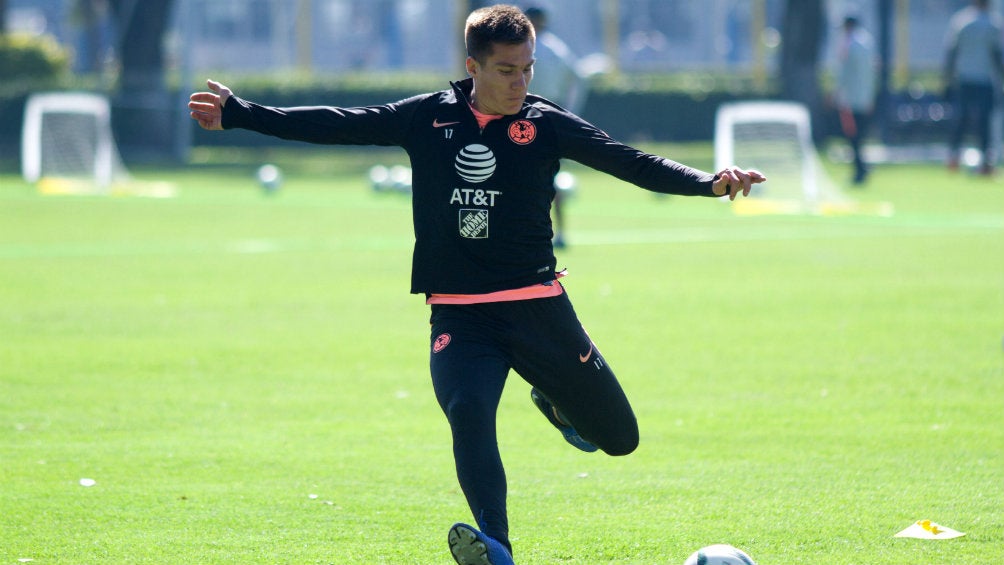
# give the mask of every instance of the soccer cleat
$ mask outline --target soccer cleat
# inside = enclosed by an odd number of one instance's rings
[[[582,438],[572,425],[564,422],[559,412],[547,398],[533,387],[530,392],[532,401],[548,420],[553,425],[560,431],[567,442],[578,449],[582,451],[591,453],[597,451],[598,447],[594,444]]]
[[[458,565],[515,565],[508,549],[500,542],[467,524],[457,523],[451,527],[448,536],[448,541],[451,553]]]

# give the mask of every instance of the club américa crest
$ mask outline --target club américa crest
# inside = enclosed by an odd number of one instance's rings
[[[536,136],[536,126],[530,121],[525,119],[521,119],[513,122],[508,129],[509,139],[518,145],[526,145],[532,142]]]
[[[451,341],[451,335],[448,333],[443,333],[436,337],[433,343],[433,353],[439,353],[448,346]]]

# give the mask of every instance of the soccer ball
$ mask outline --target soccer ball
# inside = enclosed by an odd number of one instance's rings
[[[577,179],[572,173],[565,171],[561,171],[555,175],[554,181],[554,185],[557,190],[562,192],[564,196],[570,196],[575,193],[577,186]]]
[[[372,189],[377,192],[392,191],[410,194],[412,187],[412,170],[408,167],[401,165],[396,165],[389,167],[380,164],[372,166],[368,174]]]
[[[263,191],[268,194],[276,192],[280,187],[283,181],[282,172],[278,167],[272,164],[263,164],[256,172],[256,177]]]
[[[690,555],[684,563],[684,565],[756,565],[750,556],[741,550],[728,544],[715,544],[700,549]]]

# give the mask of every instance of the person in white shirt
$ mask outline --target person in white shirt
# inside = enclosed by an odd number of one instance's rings
[[[559,37],[548,29],[548,13],[543,7],[531,6],[524,11],[534,27],[536,34],[533,93],[556,103],[572,113],[579,114],[584,105],[588,89],[588,80],[578,71],[578,58],[569,46]],[[556,185],[552,209],[554,216],[554,246],[563,249],[566,245],[565,235],[564,190]]]
[[[1002,31],[1000,18],[989,14],[989,0],[973,0],[971,5],[957,12],[950,21],[946,45],[946,58],[944,76],[945,83],[954,93],[959,114],[956,126],[952,132],[949,144],[950,153],[948,165],[953,170],[958,168],[961,143],[970,126],[975,126],[982,155],[980,173],[988,176],[993,174],[994,158],[991,146],[991,120],[996,96],[1004,70],[1002,59]]]
[[[856,15],[848,15],[843,22],[843,32],[838,51],[838,63],[836,77],[836,102],[839,113],[842,130],[852,149],[855,172],[853,178],[854,184],[863,184],[869,172],[862,153],[862,142],[867,132],[874,109],[876,81],[876,70],[873,41],[869,33],[860,26],[859,19]]]

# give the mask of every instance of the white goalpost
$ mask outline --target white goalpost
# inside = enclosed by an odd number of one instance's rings
[[[44,93],[32,95],[26,102],[22,135],[22,173],[25,180],[31,183],[38,183],[41,190],[48,188],[53,191],[102,193],[110,191],[112,183],[128,176],[118,154],[112,135],[110,107],[105,97],[89,93]]]
[[[28,182],[35,184],[40,192],[55,194],[142,194],[150,196],[171,196],[174,188],[165,183],[138,183],[133,181],[122,162],[112,133],[110,104],[105,96],[83,92],[53,92],[35,94],[29,97],[25,106],[21,142],[22,177]]]
[[[764,184],[755,185],[749,199],[738,199],[732,203],[737,213],[746,214],[857,214],[890,215],[893,209],[889,203],[861,203],[847,196],[826,172],[812,141],[810,116],[806,106],[793,102],[767,101],[751,101],[724,104],[717,110],[714,145],[716,170],[735,164],[760,170],[769,178]]]

